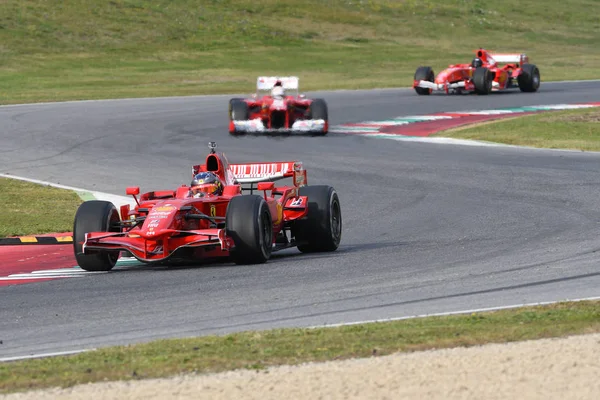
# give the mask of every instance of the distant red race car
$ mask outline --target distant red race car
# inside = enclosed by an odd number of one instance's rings
[[[298,77],[292,76],[288,77],[257,77],[257,92],[249,99],[237,98],[231,99],[229,105],[229,114],[230,118],[229,133],[236,135],[252,132],[262,133],[301,132],[324,135],[328,133],[328,108],[324,99],[308,99],[303,95],[298,94]]]
[[[540,72],[536,65],[529,63],[529,58],[524,54],[501,54],[491,53],[482,48],[475,51],[476,56],[470,64],[459,64],[451,65],[436,76],[430,66],[422,66],[417,69],[414,76],[413,88],[420,95],[428,95],[435,91],[443,91],[447,93],[473,92],[484,95],[497,91],[517,87],[524,92],[536,92],[540,85]],[[505,64],[500,67],[499,63]]]
[[[136,204],[133,209],[128,205],[122,205],[119,212],[111,202],[94,200],[82,203],[75,214],[73,238],[76,260],[82,269],[90,271],[108,271],[114,267],[121,252],[127,252],[143,263],[192,263],[208,259],[229,257],[237,264],[265,263],[274,251],[296,246],[302,252],[336,251],[340,242],[342,230],[340,201],[334,187],[323,185],[307,186],[307,175],[300,161],[229,164],[225,156],[215,152],[216,143],[210,142],[210,151],[204,164],[193,166],[193,182],[173,190],[152,191],[141,195],[138,200],[139,187],[128,187],[126,193],[133,196]],[[291,177],[294,185],[276,187],[273,181]]]

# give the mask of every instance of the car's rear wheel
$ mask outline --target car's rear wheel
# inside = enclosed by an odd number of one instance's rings
[[[267,204],[263,197],[256,195],[244,195],[231,198],[226,213],[226,234],[233,239],[235,246],[230,252],[232,260],[237,264],[253,264],[264,263],[270,258],[273,244],[273,233],[272,217]]]
[[[488,68],[482,67],[477,67],[473,73],[472,80],[477,94],[484,95],[491,93],[493,81],[492,74]]]
[[[433,71],[431,67],[427,66],[420,66],[416,71],[414,77],[414,81],[421,81],[421,80],[430,82],[434,82],[435,76]],[[416,93],[420,95],[429,95],[432,93],[432,89],[428,88],[414,87]]]
[[[111,202],[97,200],[85,201],[80,205],[75,215],[73,231],[74,250],[77,263],[83,269],[89,271],[110,271],[115,265],[119,256],[119,251],[88,251],[85,255],[82,248],[86,233],[95,232],[120,232],[120,228],[119,224],[120,220],[119,214],[116,208]]]
[[[244,121],[249,119],[249,108],[247,103],[243,99],[235,98],[230,100],[229,107],[230,121]],[[241,132],[236,131],[234,126],[231,123],[230,133],[234,135],[239,135]]]
[[[308,212],[306,218],[294,222],[292,229],[292,233],[298,245],[298,249],[303,252],[318,252],[335,251],[338,247],[341,240],[342,230],[342,219],[340,203],[338,195],[334,188],[326,185],[317,185],[313,186],[304,186],[299,189],[299,195],[304,196],[308,196]]]
[[[539,69],[533,64],[523,64],[521,67],[521,72],[517,78],[519,87],[522,92],[536,92],[539,87],[541,82]]]

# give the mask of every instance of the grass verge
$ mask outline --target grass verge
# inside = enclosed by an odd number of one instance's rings
[[[483,47],[502,52],[527,52],[540,69],[543,80],[600,78],[600,23],[595,12],[596,2],[592,0],[525,2],[518,0],[487,2],[479,0],[382,0],[358,1],[336,0],[308,0],[300,2],[289,0],[215,0],[209,1],[171,0],[77,0],[55,1],[31,0],[4,0],[0,17],[0,104],[65,100],[252,92],[258,74],[298,74],[304,90],[411,86],[414,72],[419,65],[430,64],[436,72],[452,63],[471,61],[475,48]]]
[[[392,322],[365,324],[332,328],[304,329],[284,329],[260,332],[245,332],[222,336],[161,340],[145,344],[106,348],[76,355],[0,363],[0,393],[51,387],[68,387],[78,384],[108,380],[129,380],[172,376],[178,374],[216,372],[243,368],[260,369],[277,365],[384,355],[394,353],[463,346],[473,346],[492,342],[499,343],[600,332],[600,301],[582,301],[466,315],[421,318]]]
[[[59,232],[72,232],[74,216],[79,205],[82,201],[77,194],[71,191],[8,178],[0,178],[0,204],[2,204],[2,211],[0,215],[0,237],[30,235]]]
[[[586,151],[600,151],[600,108],[545,112],[537,114],[488,122],[441,132],[434,136],[486,141],[514,145],[556,149],[572,149]]]

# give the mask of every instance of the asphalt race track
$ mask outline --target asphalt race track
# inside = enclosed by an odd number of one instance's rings
[[[600,153],[467,146],[395,141],[337,134],[320,137],[230,137],[227,131],[228,96],[123,100],[0,107],[0,172],[88,189],[124,195],[125,186],[138,184],[145,190],[173,188],[190,180],[190,165],[204,161],[208,141],[215,141],[231,162],[301,160],[307,168],[309,183],[334,185],[340,195],[344,226],[340,251],[327,254],[303,255],[295,249],[276,254],[267,264],[254,266],[224,264],[184,268],[141,267],[73,279],[0,287],[0,358],[144,341],[164,337],[181,337],[266,328],[328,324],[517,304],[599,296]],[[485,96],[468,95],[419,97],[410,89],[317,93],[329,102],[331,125],[437,112],[531,105],[600,101],[600,82],[543,83],[539,94],[501,93]]]

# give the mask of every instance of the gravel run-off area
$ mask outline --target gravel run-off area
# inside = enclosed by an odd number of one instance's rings
[[[255,399],[259,400],[302,399],[537,399],[600,399],[600,333],[562,338],[417,352],[350,360],[277,367],[261,370],[241,370],[215,374],[178,376],[173,378],[87,384],[65,389],[53,389],[0,396],[3,400],[90,399],[100,400],[117,399]]]

